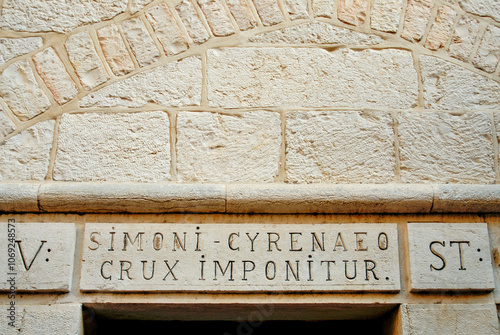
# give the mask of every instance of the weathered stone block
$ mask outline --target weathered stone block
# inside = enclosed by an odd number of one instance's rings
[[[235,30],[221,2],[221,0],[196,0],[203,12],[212,31],[215,36],[227,36],[235,33]]]
[[[43,45],[43,40],[39,37],[28,37],[26,38],[0,38],[0,65],[16,57],[26,54],[39,48]]]
[[[160,58],[160,54],[146,28],[140,18],[133,18],[122,22],[124,34],[140,67],[143,67],[154,63]]]
[[[336,13],[335,0],[312,0],[312,7],[314,14],[315,17],[321,17],[332,18],[336,17]]]
[[[485,32],[483,36],[475,57],[473,57],[472,62],[475,66],[487,72],[491,73],[495,71],[500,57],[500,28],[492,25],[489,25]]]
[[[401,37],[408,40],[412,42],[419,42],[422,38],[429,19],[431,16],[431,12],[434,5],[431,0],[408,0],[405,16],[404,26],[401,35]]]
[[[2,109],[0,105],[0,138],[8,135],[14,131],[15,129],[15,125],[5,112]]]
[[[437,15],[433,24],[430,29],[424,46],[431,50],[437,50],[444,47],[448,40],[451,34],[452,27],[458,13],[449,6],[440,6],[437,12]]]
[[[147,5],[153,1],[154,0],[130,0],[130,10],[132,14],[134,14],[141,10]]]
[[[97,31],[98,38],[106,60],[110,67],[112,72],[117,76],[122,76],[134,70],[134,65],[119,31],[117,25],[111,24],[113,25],[105,26]]]
[[[377,30],[381,31],[394,33],[398,30],[400,22],[403,0],[374,0],[373,2],[371,14],[370,21],[371,28]]]
[[[186,28],[189,35],[194,43],[195,44],[201,44],[207,41],[211,37],[200,19],[195,9],[192,4],[189,0],[184,0],[176,5],[176,9],[183,23]]]
[[[307,8],[308,4],[307,0],[285,0],[285,3],[286,9],[291,20],[304,19],[308,18],[309,17]]]
[[[188,46],[186,36],[180,31],[170,10],[165,3],[160,3],[159,5],[152,8],[146,12],[146,17],[151,24],[155,32],[156,36],[162,45],[164,50],[167,55],[174,55],[182,52],[188,49]]]
[[[268,26],[274,25],[284,21],[283,15],[276,0],[253,0],[254,3],[263,25]]]
[[[361,25],[365,22],[366,18],[366,12],[368,4],[368,0],[341,0],[338,2],[337,15],[338,19],[343,22],[357,26]]]
[[[459,20],[457,24],[450,44],[448,48],[448,53],[453,57],[465,62],[469,59],[474,45],[478,36],[479,28],[479,22],[475,19],[468,16],[462,16]]]
[[[252,28],[256,26],[257,22],[253,15],[250,7],[249,0],[226,0],[227,5],[240,30],[244,31]]]
[[[500,22],[500,3],[497,1],[472,0],[460,0],[459,2],[461,7],[466,11],[480,16],[488,16],[492,18],[498,22]]]

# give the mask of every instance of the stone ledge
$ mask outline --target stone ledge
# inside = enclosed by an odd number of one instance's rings
[[[1,182],[0,187],[0,212],[41,212],[106,213],[247,213],[280,214],[300,213],[305,214],[368,213],[500,213],[500,185],[428,184],[241,184],[183,184],[161,183],[59,182]]]

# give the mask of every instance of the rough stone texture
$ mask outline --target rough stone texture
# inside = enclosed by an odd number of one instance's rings
[[[243,113],[239,115],[227,115],[204,112],[183,112],[178,114],[177,123],[177,179],[182,182],[273,182],[278,173],[279,160],[281,141],[281,123],[279,113],[257,111]]]
[[[87,32],[81,32],[69,37],[65,44],[66,48],[68,52],[69,58],[79,77],[80,81],[85,88],[89,90],[107,81],[109,77],[105,70],[103,65],[97,54],[90,36]]]
[[[0,93],[5,101],[8,105],[13,113],[22,121],[28,120],[42,113],[50,107],[50,101],[38,84],[31,67],[27,61],[19,61],[8,66],[0,75]]]
[[[407,9],[406,9],[404,25],[401,37],[408,40],[412,42],[416,42],[420,41],[423,36],[425,29],[431,15],[431,12],[434,5],[431,0],[408,0]]]
[[[7,270],[0,274],[0,291],[9,291],[11,285],[6,281],[9,277],[8,272],[16,272],[16,290],[21,291],[39,292],[43,291],[58,292],[70,292],[73,271],[74,262],[76,231],[74,223],[15,223],[16,236],[14,240],[19,241],[15,245],[15,264],[12,270],[8,265],[6,257],[0,258],[0,266]],[[1,243],[0,251],[7,256],[7,243]],[[7,223],[1,223],[0,227],[7,233]]]
[[[447,6],[440,6],[437,12],[437,15],[433,24],[430,29],[424,46],[431,50],[437,50],[444,47],[450,37],[453,24],[457,15],[457,12],[451,8]]]
[[[8,135],[14,131],[15,129],[15,125],[5,112],[6,111],[3,111],[1,105],[0,108],[0,138],[1,138]]]
[[[249,42],[256,43],[291,44],[341,44],[364,45],[373,45],[385,42],[381,37],[374,35],[364,34],[323,22],[308,22],[295,26],[289,27],[274,31],[257,35],[249,38]]]
[[[420,65],[422,72],[424,107],[429,108],[450,110],[455,109],[468,109],[473,110],[496,109],[500,108],[500,84],[492,80],[470,71],[462,67],[440,59],[435,57],[422,55],[420,58]]]
[[[462,184],[442,184],[434,186],[434,197],[432,207],[432,211],[436,213],[449,213],[453,212],[460,213],[495,213],[500,212],[500,185],[496,184],[486,185]]]
[[[252,28],[256,26],[257,24],[256,20],[253,15],[250,6],[248,2],[250,0],[226,0],[227,5],[240,30],[244,31]]]
[[[45,179],[48,170],[50,150],[52,146],[55,122],[52,120],[38,123],[7,140],[4,144],[0,146],[0,181],[4,181],[13,180],[17,181],[30,180],[41,180]]]
[[[366,12],[368,4],[368,0],[340,0],[338,4],[337,13],[338,19],[343,22],[357,26],[361,25],[365,22],[366,18]]]
[[[15,183],[0,183],[0,211],[5,212],[36,212],[39,210],[38,201],[38,192],[41,182],[17,182]]]
[[[308,4],[307,0],[287,0],[283,1],[285,2],[286,9],[291,20],[304,19],[308,18]]]
[[[454,115],[443,112],[427,112],[421,113],[407,112],[401,114],[398,121],[400,150],[401,176],[402,181],[408,183],[469,183],[486,184],[495,182],[495,178],[491,122],[488,114],[480,112],[460,115]]]
[[[286,147],[286,159],[287,181],[294,183],[328,182],[339,183],[384,183],[391,182],[395,176],[395,164],[394,135],[391,115],[384,113],[343,112],[308,112],[300,111],[288,113],[287,122]]]
[[[332,18],[336,17],[336,13],[335,0],[312,0],[312,7],[314,14],[315,17],[321,17]]]
[[[130,10],[132,14],[134,14],[141,10],[147,5],[153,1],[154,0],[131,0],[130,3]]]
[[[198,16],[194,7],[189,0],[184,0],[175,7],[182,21],[186,28],[189,35],[194,43],[195,44],[201,44],[207,41],[210,37],[210,36],[202,22]]]
[[[485,71],[490,73],[494,72],[496,68],[499,61],[500,55],[500,28],[495,26],[489,25],[484,34],[478,49],[476,55],[472,60],[472,63],[477,67]]]
[[[402,335],[418,335],[441,334],[468,335],[472,334],[491,335],[496,335],[499,331],[499,326],[496,308],[494,304],[403,304],[400,308],[402,328],[403,328]]]
[[[36,305],[16,304],[16,327],[12,327],[7,324],[10,320],[6,317],[0,318],[0,329],[4,335],[16,335],[20,334],[33,335],[40,334],[63,335],[83,335],[82,312],[82,306],[79,304],[64,304]],[[6,311],[9,306],[5,305],[0,305],[1,311]]]
[[[117,106],[126,107],[141,107],[149,103],[153,103],[164,106],[175,106],[200,105],[202,80],[201,75],[201,60],[196,56],[192,56],[181,60],[169,63],[135,75],[94,92],[81,99],[80,103],[80,107],[113,107]]]
[[[470,13],[476,14],[480,16],[488,16],[492,18],[498,22],[500,22],[500,2],[495,0],[491,1],[479,0],[460,0],[459,2],[461,7],[466,11]]]
[[[479,22],[475,19],[468,16],[462,16],[459,20],[456,27],[450,44],[448,48],[448,54],[453,57],[462,61],[467,62],[470,56],[474,45],[478,36],[479,28]]]
[[[106,60],[115,76],[122,76],[134,70],[134,65],[117,26],[113,24],[112,25],[106,26],[97,31],[98,38]]]
[[[146,28],[144,24],[140,18],[135,18],[121,22],[122,23],[124,34],[140,67],[143,67],[155,63],[160,58],[160,54]]]
[[[410,52],[391,49],[354,51],[347,49],[341,49],[330,52],[315,48],[226,48],[217,50],[208,50],[207,64],[208,92],[209,106],[230,108],[237,107],[291,106],[296,107],[341,107],[358,108],[377,107],[410,108],[415,106],[417,97],[417,77]]]
[[[158,5],[150,9],[146,12],[146,16],[153,28],[158,39],[162,45],[164,50],[167,55],[174,55],[187,50],[188,46],[186,36],[182,33],[177,25],[173,16],[167,5],[163,2]]]
[[[235,30],[220,0],[197,0],[197,1],[207,20],[212,32],[216,36],[227,36],[235,33]]]
[[[397,32],[401,18],[401,14],[403,2],[403,0],[374,0],[373,2],[371,14],[370,21],[371,28],[376,30],[393,33]]]
[[[137,113],[101,114],[97,113],[75,114],[65,114],[61,121],[54,170],[54,180],[75,181],[128,181],[151,182],[165,181],[170,179],[170,135],[168,114],[164,112],[143,112]]]
[[[77,95],[78,91],[75,84],[67,72],[63,64],[53,48],[48,48],[43,51],[36,54],[33,58],[34,63],[37,71],[47,87],[51,91],[55,101],[59,104],[63,104],[74,98]]]
[[[98,22],[110,19],[126,10],[128,0],[122,0],[113,1],[105,0],[83,1],[52,0],[54,1],[32,0],[10,0],[3,2],[2,14],[0,17],[0,28],[32,32],[47,32],[51,31],[60,32],[68,32],[81,25]]]
[[[280,10],[277,0],[253,0],[255,6],[260,17],[261,21],[264,26],[269,26],[277,24],[284,21],[284,17]]]
[[[0,38],[0,65],[16,57],[26,54],[39,48],[42,46],[43,42],[42,38],[38,37],[29,37],[25,38]]]

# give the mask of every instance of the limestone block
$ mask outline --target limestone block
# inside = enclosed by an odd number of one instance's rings
[[[434,186],[434,198],[432,212],[441,213],[448,213],[453,212],[458,213],[462,212],[477,213],[495,213],[500,211],[500,185],[496,184],[488,185],[458,184],[441,184]]]
[[[476,56],[472,58],[472,63],[477,67],[485,71],[490,73],[494,72],[496,68],[499,61],[500,55],[500,28],[495,26],[489,25],[484,34],[476,54]]]
[[[494,287],[487,223],[462,223],[456,224],[434,223],[408,223],[408,236],[410,263],[411,291],[453,290],[492,290]]]
[[[5,112],[2,109],[0,105],[0,138],[8,135],[14,131],[15,129],[15,125]]]
[[[40,182],[23,182],[7,183],[0,183],[0,211],[5,212],[36,212],[39,210],[38,201],[38,190],[40,187]]]
[[[65,67],[53,48],[48,48],[43,51],[36,54],[33,58],[34,63],[37,71],[49,90],[52,92],[54,98],[58,104],[63,104],[74,98],[77,95],[78,91],[75,84],[67,72]]]
[[[373,2],[370,21],[371,28],[377,30],[381,31],[394,33],[398,31],[399,26],[403,2],[403,0],[374,0]]]
[[[89,90],[107,81],[109,77],[102,63],[97,54],[90,36],[87,32],[80,32],[69,37],[65,44],[70,60],[83,86],[88,90]]]
[[[9,326],[10,319],[3,317],[0,320],[0,331],[5,335],[16,335],[20,334],[33,335],[45,334],[58,335],[83,335],[82,312],[82,306],[79,304],[62,304],[40,305],[27,305],[18,303],[15,307],[15,327]],[[0,306],[2,311],[7,310],[11,306],[5,305]]]
[[[464,62],[468,61],[474,45],[478,36],[479,28],[479,22],[475,19],[468,16],[462,16],[459,20],[456,27],[450,44],[448,50],[449,55]]]
[[[61,121],[54,170],[54,180],[75,181],[128,181],[151,182],[170,180],[170,135],[168,114],[164,112],[142,112],[140,113],[130,113],[102,114],[97,113],[75,114],[65,114]]]
[[[222,0],[197,0],[197,2],[203,12],[212,31],[215,36],[227,36],[235,33],[235,30],[225,9],[220,1]]]
[[[424,46],[431,50],[437,50],[444,47],[448,40],[451,34],[452,27],[458,13],[449,6],[440,6],[437,12],[437,15],[433,24],[430,29]]]
[[[43,45],[43,40],[39,37],[28,37],[26,38],[0,38],[0,65],[16,57],[26,54],[39,48]]]
[[[270,32],[259,34],[249,38],[249,42],[254,43],[292,44],[340,44],[363,45],[373,45],[385,42],[380,36],[356,32],[346,28],[338,27],[332,24],[323,22],[308,22],[299,25],[293,26]]]
[[[160,54],[146,28],[140,18],[132,18],[121,23],[123,28],[124,34],[140,67],[143,67],[154,63],[160,58]]]
[[[244,31],[255,27],[257,23],[253,15],[250,7],[249,0],[226,0],[227,5],[240,30]]]
[[[182,21],[186,28],[189,35],[194,43],[195,44],[201,44],[207,41],[210,37],[210,36],[202,22],[198,16],[194,7],[189,0],[185,0],[177,4],[175,7]]]
[[[467,12],[481,16],[488,16],[492,18],[498,22],[500,22],[500,3],[497,1],[472,0],[460,0],[459,3],[462,8]]]
[[[361,25],[365,22],[366,18],[366,12],[368,4],[368,0],[340,0],[338,4],[337,13],[338,19],[343,22],[357,26]]]
[[[179,181],[184,182],[273,182],[278,173],[279,159],[281,143],[281,123],[279,113],[257,111],[255,112],[247,112],[240,115],[227,115],[204,112],[183,112],[178,114],[177,123],[177,176]]]
[[[162,45],[164,50],[167,55],[174,55],[184,51],[188,48],[186,36],[182,33],[177,25],[173,16],[168,7],[165,3],[160,3],[160,4],[150,9],[146,12],[146,16],[153,28],[158,39]]]
[[[284,17],[280,10],[277,0],[253,0],[255,6],[262,22],[263,26],[269,26],[277,24],[284,21]]]
[[[402,330],[402,335],[418,335],[441,334],[468,335],[472,334],[493,335],[498,334],[499,330],[498,318],[495,305],[493,304],[404,304],[400,306]]]
[[[0,17],[0,27],[6,29],[10,29],[18,31],[39,32],[47,32],[52,31],[65,33],[70,31],[75,28],[82,25],[99,22],[110,19],[125,11],[127,6],[128,0],[122,0],[112,1],[106,0],[84,1],[78,1],[56,0],[51,1],[37,0],[11,0],[3,2],[2,14]]]
[[[458,109],[481,110],[496,109],[500,109],[500,84],[494,81],[459,66],[435,57],[422,55],[420,58],[420,64],[422,72],[423,90],[424,105],[426,108],[443,109],[447,110]]]
[[[187,106],[200,104],[202,79],[201,62],[200,58],[196,56],[192,56],[181,60],[172,62],[135,75],[96,91],[81,99],[80,103],[80,107],[113,107],[117,106],[126,107],[141,107],[149,103],[154,103],[164,106]]]
[[[0,227],[7,237],[7,231],[13,235],[12,239],[0,244],[0,250],[4,256],[0,258],[0,266],[5,270],[0,273],[0,291],[9,292],[12,284],[17,291],[38,292],[42,291],[61,292],[70,292],[75,250],[76,229],[74,223],[8,223],[0,223]]]
[[[481,112],[456,115],[445,113],[433,112],[423,113],[407,112],[400,114],[398,121],[400,152],[401,176],[402,181],[408,183],[470,183],[487,184],[495,182],[494,162],[491,123],[489,115]]]
[[[48,170],[50,150],[52,146],[55,122],[52,119],[47,121],[40,122],[16,135],[12,137],[0,146],[0,181],[14,180],[18,181],[27,180],[41,180],[45,179]]]
[[[50,101],[38,84],[35,78],[32,68],[27,61],[19,61],[8,66],[0,75],[0,93],[5,101],[8,105],[13,113],[22,121],[28,120],[42,113],[50,107]]]
[[[106,60],[110,67],[112,72],[117,76],[124,75],[134,70],[134,65],[119,31],[117,25],[111,24],[113,25],[105,26],[97,31],[98,38]]]
[[[289,113],[287,117],[286,152],[286,159],[287,181],[294,183],[329,182],[338,183],[389,183],[395,178],[395,171],[394,133],[392,127],[392,119],[390,115],[385,113],[339,112],[310,112],[301,111]]]
[[[409,0],[407,5],[403,30],[401,34],[401,37],[410,41],[411,42],[419,42],[423,36],[426,27],[430,17],[432,9],[434,5],[431,0]]]
[[[307,0],[285,0],[285,6],[291,20],[304,19],[308,18],[308,4]]]
[[[147,5],[153,1],[154,0],[131,0],[130,3],[130,10],[132,14],[134,14],[141,10]]]
[[[336,13],[335,0],[312,0],[312,7],[314,14],[315,17],[321,17],[332,18],[336,17]]]
[[[488,224],[488,229],[490,240],[492,258],[493,274],[495,282],[495,289],[493,293],[495,297],[495,303],[500,303],[500,216],[492,216],[487,218],[486,220]]]
[[[216,50],[208,50],[207,65],[207,77],[208,101],[210,106],[230,108],[235,107],[265,107],[269,106],[318,107],[379,108],[389,107],[398,108],[412,108],[417,102],[417,76],[410,52],[392,49],[355,51],[347,49],[338,49],[331,52],[316,48],[224,48]]]

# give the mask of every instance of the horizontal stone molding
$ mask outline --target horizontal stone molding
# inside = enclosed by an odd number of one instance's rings
[[[500,185],[430,184],[263,184],[193,184],[147,183],[77,182],[2,182],[0,186],[0,212],[19,212],[116,213],[245,213],[278,214],[393,213],[500,213]]]

